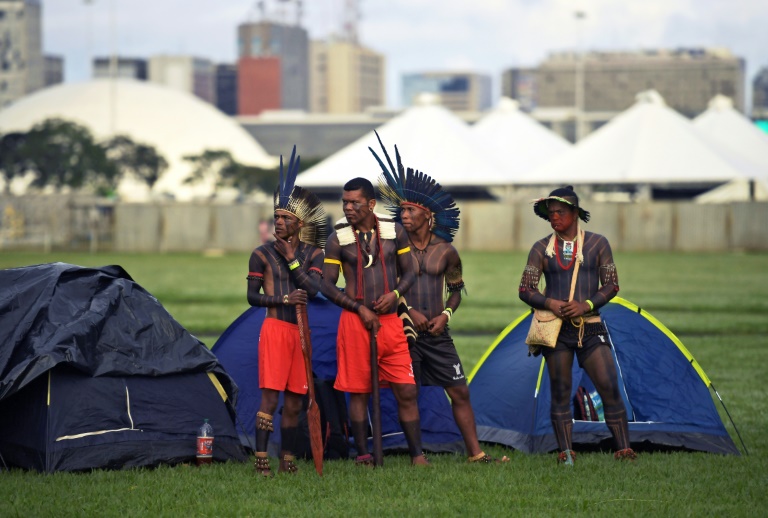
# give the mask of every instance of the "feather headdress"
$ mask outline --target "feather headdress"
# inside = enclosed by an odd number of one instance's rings
[[[314,193],[294,184],[299,170],[300,157],[296,155],[296,146],[294,145],[287,170],[284,170],[282,154],[280,160],[279,184],[274,194],[274,210],[281,210],[291,213],[304,223],[299,236],[301,241],[323,249],[328,236],[327,216],[320,200]]]
[[[395,167],[377,132],[375,132],[389,168],[384,163],[372,148],[369,148],[382,170],[379,180],[380,195],[397,222],[401,221],[402,204],[414,204],[431,212],[433,216],[431,231],[448,242],[452,241],[459,227],[460,212],[452,196],[444,190],[442,186],[426,174],[411,168],[405,169],[402,163],[397,146],[395,146],[397,169]]]

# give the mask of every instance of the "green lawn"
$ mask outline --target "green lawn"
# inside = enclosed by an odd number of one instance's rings
[[[618,254],[616,258],[622,290],[619,295],[645,308],[672,330],[693,354],[719,390],[749,449],[749,456],[731,457],[694,453],[641,454],[636,464],[615,463],[609,453],[582,453],[574,470],[558,468],[553,455],[527,455],[491,446],[493,453],[510,455],[513,462],[502,466],[469,466],[457,455],[434,455],[432,469],[411,469],[403,456],[386,457],[384,470],[366,471],[342,461],[326,462],[326,475],[320,480],[305,461],[298,476],[262,480],[255,477],[249,464],[227,463],[199,469],[189,466],[79,474],[59,473],[49,476],[15,470],[0,474],[0,516],[169,515],[395,516],[514,515],[608,514],[638,516],[758,516],[766,512],[768,477],[768,254]],[[29,254],[1,252],[0,268],[61,261],[87,266],[119,264],[159,300],[178,321],[210,345],[247,307],[245,288],[248,254],[205,257],[196,254],[146,255]],[[451,324],[468,373],[499,332],[526,308],[516,296],[526,254],[468,253],[462,256],[468,293]],[[741,446],[728,420],[723,418],[736,444]]]

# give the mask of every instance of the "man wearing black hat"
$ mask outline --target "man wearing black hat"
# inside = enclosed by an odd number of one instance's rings
[[[582,230],[578,219],[588,222],[590,215],[580,205],[572,186],[553,190],[548,197],[535,200],[533,212],[550,223],[553,233],[533,244],[519,287],[519,298],[535,309],[548,309],[564,321],[554,347],[530,346],[533,355],[544,354],[551,383],[551,420],[560,451],[558,460],[571,466],[576,456],[572,449],[572,434],[573,420],[570,401],[573,355],[577,357],[579,364],[588,374],[603,401],[605,421],[614,438],[616,448],[615,459],[635,460],[636,456],[630,445],[626,410],[619,391],[618,379],[605,327],[599,316],[599,309],[614,297],[619,289],[618,277],[609,242],[604,236]],[[546,281],[546,287],[543,295],[538,289],[540,278],[543,273]],[[572,283],[575,269],[577,273],[574,287]]]

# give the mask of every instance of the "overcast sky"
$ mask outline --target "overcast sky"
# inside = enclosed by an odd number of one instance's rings
[[[551,52],[563,50],[627,50],[686,47],[724,47],[747,61],[747,98],[751,100],[751,82],[760,67],[768,67],[768,0],[359,0],[361,15],[358,31],[363,44],[386,56],[388,106],[400,107],[400,78],[402,73],[431,70],[463,70],[491,74],[496,94],[500,89],[500,72],[513,66],[535,66]],[[108,55],[114,47],[120,56],[149,57],[155,54],[191,54],[221,62],[236,61],[236,29],[239,22],[259,20],[255,1],[235,0],[43,0],[43,32],[45,53],[65,56],[65,81],[89,80],[91,55]],[[303,23],[312,38],[323,38],[342,27],[345,0],[305,0]],[[586,13],[582,19],[573,15],[577,10]],[[112,37],[111,27],[116,27],[117,38]]]

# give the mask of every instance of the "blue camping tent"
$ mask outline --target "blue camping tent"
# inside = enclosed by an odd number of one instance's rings
[[[258,386],[258,338],[266,312],[265,308],[251,307],[232,323],[215,344],[212,351],[238,386],[238,396],[236,409],[243,443],[252,447],[255,443],[255,419],[261,400],[261,392]],[[423,448],[432,452],[454,452],[463,450],[463,442],[459,431],[453,419],[451,407],[443,390],[438,387],[422,387],[419,394],[419,408],[421,419]],[[336,335],[341,309],[319,294],[308,303],[308,317],[310,325],[313,356],[313,371],[316,380],[334,380],[337,372],[336,359]],[[390,389],[381,389],[381,406],[383,445],[385,451],[405,450],[407,446],[398,420],[396,402]],[[275,417],[275,433],[271,435],[272,448],[279,443],[279,412]],[[318,405],[324,416],[323,402],[318,394]]]
[[[720,418],[709,391],[712,382],[677,337],[646,311],[618,296],[600,310],[608,329],[629,421],[630,438],[633,448],[694,450],[727,454],[739,454]],[[528,349],[524,342],[530,325],[531,313],[526,312],[510,324],[489,348],[470,376],[470,391],[480,440],[507,445],[526,452],[548,452],[557,448],[550,420],[550,383],[543,357],[528,356]],[[584,446],[610,446],[611,434],[603,421],[575,420],[573,430],[573,444]],[[587,392],[594,391],[594,386],[575,360],[573,370],[573,395],[581,385]]]

